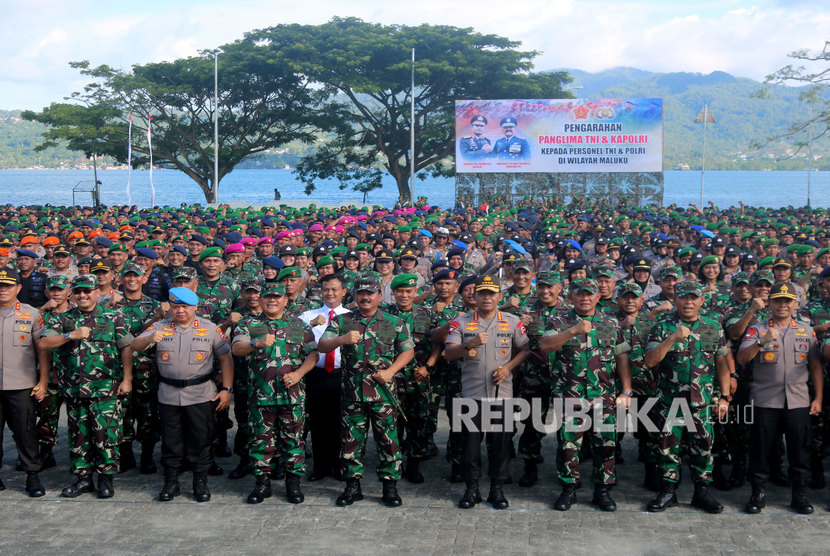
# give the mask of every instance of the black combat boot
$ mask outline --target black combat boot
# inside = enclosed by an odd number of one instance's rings
[[[141,446],[140,467],[141,474],[153,474],[157,472],[157,467],[153,459],[153,454],[155,446],[155,442],[142,442]]]
[[[723,512],[723,506],[715,499],[711,495],[709,491],[708,484],[703,482],[696,482],[693,497],[691,503],[692,506],[703,510],[711,514],[717,514]]]
[[[286,497],[288,501],[293,504],[301,504],[304,500],[304,495],[301,490],[300,485],[300,476],[293,473],[287,473],[285,482],[286,488]]]
[[[91,476],[83,476],[77,478],[76,482],[68,487],[66,487],[62,490],[61,497],[74,498],[84,493],[92,492],[94,491],[94,487]]]
[[[652,512],[661,512],[670,507],[674,507],[678,505],[678,501],[676,495],[677,484],[666,481],[663,480],[660,491],[657,497],[648,503],[647,507],[647,511]]]
[[[739,488],[744,484],[746,476],[746,462],[744,458],[736,459],[733,464],[729,479],[731,488]]]
[[[812,514],[815,510],[808,500],[803,486],[794,486],[792,490],[791,506],[798,514]]]
[[[114,496],[113,475],[109,474],[99,474],[98,479],[98,498],[106,499],[107,498],[111,498]]]
[[[241,455],[239,464],[229,473],[228,478],[234,480],[240,479],[252,473],[253,471],[253,465],[251,460],[248,455]]]
[[[224,469],[220,466],[218,464],[215,459],[212,459],[211,464],[207,472],[208,475],[213,476],[220,476],[224,474]]]
[[[405,475],[407,479],[410,483],[417,484],[423,483],[425,479],[423,475],[420,470],[420,460],[410,457],[407,461],[405,468]]]
[[[715,488],[722,491],[727,491],[731,489],[731,484],[723,469],[723,462],[718,458],[714,463],[712,475],[712,483]]]
[[[462,509],[470,509],[483,500],[480,493],[478,481],[468,481],[466,491],[457,506]]]
[[[756,514],[761,513],[762,509],[766,506],[766,496],[765,487],[759,484],[757,485],[752,485],[752,492],[748,502],[745,505],[744,511],[749,514]]]
[[[553,505],[554,509],[560,511],[566,511],[571,508],[572,504],[576,502],[576,492],[577,488],[575,484],[569,484],[563,484],[562,490],[559,496],[555,501]]]
[[[603,511],[610,512],[616,511],[617,506],[613,499],[611,498],[608,485],[600,484],[596,484],[592,501],[593,504]]]
[[[812,489],[821,489],[825,488],[826,484],[822,459],[819,457],[813,456],[810,463],[811,467],[811,476],[809,486]]]
[[[402,501],[397,491],[397,481],[394,479],[383,479],[382,500],[387,507],[397,507],[401,505]]]
[[[499,480],[491,480],[490,489],[487,501],[497,510],[507,509],[509,507],[509,503],[503,492],[503,481]]]
[[[234,454],[228,444],[227,437],[227,429],[221,430],[216,432],[216,438],[214,442],[214,455],[217,457],[230,457]]]
[[[164,485],[158,497],[158,500],[164,502],[171,501],[181,493],[178,477],[178,469],[165,467],[164,470]]]
[[[346,486],[342,494],[337,498],[336,503],[339,506],[347,506],[352,504],[356,501],[363,500],[363,497],[360,484],[360,480],[356,478],[350,478],[346,480]]]
[[[25,489],[29,497],[41,497],[45,495],[45,489],[39,479],[38,472],[29,471],[27,474]]]
[[[41,444],[39,449],[39,453],[41,461],[41,471],[46,469],[51,468],[56,466],[56,461],[53,453],[53,449],[51,445],[45,444]]]
[[[203,471],[199,472],[193,472],[193,491],[194,497],[197,502],[208,502],[211,498],[211,494],[208,488],[207,481],[207,473]]]
[[[538,480],[538,474],[537,463],[532,460],[525,460],[524,468],[524,472],[518,483],[519,486],[527,488],[535,485]]]
[[[120,460],[119,471],[123,473],[136,467],[137,465],[132,445],[132,442],[124,442],[119,445],[118,451]]]
[[[247,499],[247,503],[252,504],[258,504],[264,501],[263,500],[272,496],[272,492],[271,488],[270,479],[267,474],[256,475],[256,481],[254,489],[252,490]]]
[[[661,488],[661,476],[660,471],[656,464],[652,463],[645,463],[645,469],[644,488],[645,488],[653,492],[660,492]]]
[[[451,474],[449,479],[450,483],[457,483],[464,482],[464,478],[462,468],[460,464],[452,464],[451,469]]]
[[[6,487],[2,480],[0,480],[0,491],[2,491],[6,490]]]

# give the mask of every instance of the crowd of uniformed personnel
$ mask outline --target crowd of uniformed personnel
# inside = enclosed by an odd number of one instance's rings
[[[154,453],[158,443],[164,483],[157,499],[168,502],[180,494],[179,475],[191,470],[195,500],[210,501],[207,476],[224,473],[215,458],[239,456],[230,478],[255,477],[247,502],[256,504],[271,496],[271,479],[284,480],[287,501],[303,503],[302,480],[337,479],[346,483],[335,503],[347,507],[360,499],[369,427],[377,446],[384,504],[401,505],[396,481],[425,482],[420,463],[440,453],[434,440],[442,407],[451,421],[466,399],[474,417],[451,429],[444,452],[451,469],[450,481],[467,485],[458,505],[468,509],[480,503],[481,445],[485,439],[490,484],[487,500],[496,510],[509,507],[502,485],[511,480],[510,459],[523,461],[518,486],[530,488],[538,481],[545,431],[538,427],[558,401],[589,404],[600,424],[583,430],[569,413],[556,433],[556,463],[545,471],[558,477],[562,490],[551,502],[560,512],[572,508],[582,484],[579,461],[592,460],[593,505],[606,512],[617,509],[612,494],[624,433],[617,428],[618,406],[649,408],[634,426],[644,488],[655,492],[645,507],[654,512],[675,506],[684,458],[695,486],[691,505],[714,514],[724,510],[711,491],[752,487],[744,511],[757,514],[766,506],[766,482],[791,486],[794,511],[812,513],[806,489],[823,489],[827,438],[823,392],[830,340],[830,215],[826,210],[698,207],[615,209],[581,199],[567,205],[527,201],[516,206],[494,199],[486,205],[448,210],[428,206],[305,208],[99,207],[0,207],[0,421],[12,430],[29,497],[46,494],[38,473],[55,465],[60,407],[66,407],[70,469],[75,480],[60,495],[72,498],[91,491],[104,499],[115,495],[114,475],[138,467],[143,474],[157,473]],[[533,410],[520,424],[482,431],[485,404],[515,398],[524,399]],[[510,406],[494,405],[491,424],[509,424]],[[674,418],[681,405],[685,423]]]

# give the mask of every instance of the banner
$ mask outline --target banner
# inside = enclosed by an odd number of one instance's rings
[[[663,172],[663,104],[661,98],[628,98],[624,99],[473,100],[456,101],[456,173],[543,173],[579,172]]]

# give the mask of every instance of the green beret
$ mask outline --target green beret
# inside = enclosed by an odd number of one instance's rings
[[[759,264],[759,268],[762,267],[769,265],[773,265],[775,263],[776,259],[775,257],[769,256],[771,257],[766,257],[760,260],[758,264]]]
[[[327,265],[331,265],[334,266],[334,260],[332,256],[328,255],[322,257],[316,262],[315,266],[318,270],[319,269],[323,266]]]
[[[709,264],[718,264],[718,266],[721,262],[719,257],[714,255],[710,255],[705,257],[701,260],[701,267],[706,265]]]
[[[203,249],[199,256],[198,261],[201,262],[205,259],[211,257],[215,257],[222,258],[223,254],[223,250],[220,247],[214,246]]]
[[[302,277],[302,271],[299,267],[295,266],[290,266],[282,269],[277,277],[277,282],[281,281],[286,278],[291,277]]]
[[[127,252],[127,248],[124,244],[118,243],[111,245],[111,247],[107,250],[108,254],[114,252]]]
[[[392,280],[390,286],[391,289],[394,290],[400,287],[417,287],[417,277],[415,274],[407,273],[403,273],[395,276]]]

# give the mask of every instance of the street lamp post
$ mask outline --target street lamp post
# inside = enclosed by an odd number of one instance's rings
[[[214,202],[218,202],[219,165],[218,121],[218,57],[219,51],[218,49],[214,51],[214,171],[213,192]]]

